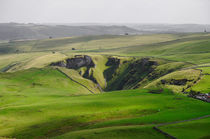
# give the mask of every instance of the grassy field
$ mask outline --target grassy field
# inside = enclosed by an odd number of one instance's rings
[[[125,139],[129,138],[162,139],[166,137],[153,129],[157,124],[194,118],[210,114],[210,104],[183,95],[181,92],[188,92],[192,90],[203,93],[209,93],[210,75],[210,34],[206,33],[194,34],[163,34],[116,36],[110,35],[94,36],[74,37],[40,40],[20,41],[5,43],[0,43],[0,136],[8,138],[13,137],[18,139],[43,138],[64,139],[71,138],[90,139],[99,138],[103,139],[112,138],[118,138]],[[165,131],[179,138],[209,138],[209,118],[206,119],[160,127]],[[73,57],[78,54],[91,56],[95,66],[90,68],[84,67],[75,70],[62,67],[54,67],[48,66],[53,62],[62,61],[67,58]],[[107,65],[110,58],[115,59],[117,62]],[[89,77],[83,77],[87,71]],[[96,80],[90,80],[90,76]]]
[[[166,137],[160,133],[152,129],[152,126],[139,125],[139,126],[132,125],[130,126],[120,126],[103,128],[93,129],[89,130],[77,131],[70,133],[65,134],[61,136],[55,137],[52,139],[70,139],[68,138],[76,139],[80,138],[91,139],[99,139],[97,138],[104,139],[108,139],[106,138],[113,139],[131,139],[135,138],[152,139],[167,139],[167,137]]]
[[[135,55],[152,56],[159,57],[171,60],[180,61],[184,61],[194,63],[194,64],[205,63],[209,62],[209,49],[210,39],[208,38],[194,38],[191,40],[180,39],[173,41],[171,41],[167,43],[160,43],[142,46],[130,47],[126,49],[124,53],[135,56]]]
[[[209,50],[210,38],[210,34],[206,33],[201,34],[163,34],[147,35],[113,36],[105,35],[107,36],[96,36],[76,37],[55,39],[26,41],[18,41],[10,43],[0,43],[0,48],[1,52],[0,57],[0,69],[4,70],[11,66],[15,66],[9,70],[14,71],[17,69],[24,69],[34,67],[41,67],[46,65],[53,61],[57,61],[63,59],[67,56],[70,56],[75,54],[79,54],[116,55],[127,56],[148,57],[155,57],[162,58],[174,61],[189,62],[195,64],[199,64],[210,63]],[[77,50],[72,50],[73,47]],[[54,52],[58,52],[54,54]]]
[[[199,82],[191,88],[192,90],[203,93],[210,93],[210,86],[209,88],[210,82],[210,74],[209,76],[210,72],[210,67],[204,67],[200,68],[197,68],[202,71],[202,73],[201,80],[197,81]]]
[[[209,130],[210,126],[210,118],[206,118],[204,119],[198,120],[187,122],[176,124],[174,124],[166,126],[161,127],[161,129],[174,136],[180,139],[184,139],[188,138],[193,139],[197,139],[199,138],[206,139],[210,138]]]
[[[69,95],[78,94],[89,94],[90,92],[84,88],[67,78],[63,74],[56,70],[50,68],[46,68],[44,69],[36,69],[24,70],[13,73],[0,73],[0,85],[1,93],[10,93],[18,96],[19,94],[24,93],[30,92],[31,93],[35,93],[41,94],[46,91],[50,93],[55,94],[59,92],[63,94]]]
[[[182,61],[186,61],[194,63],[203,63],[210,62],[208,54],[209,52],[210,34],[206,33],[201,34],[168,34],[142,35],[138,35],[122,36],[124,35],[116,36],[111,36],[107,35],[103,36],[95,36],[77,37],[54,39],[43,40],[31,41],[24,41],[8,43],[0,43],[0,48],[2,53],[10,53],[15,52],[13,53],[40,52],[50,52],[55,51],[64,53],[70,55],[73,53],[91,53],[106,54],[130,56],[153,56],[160,57],[172,60]],[[76,49],[75,51],[72,51],[72,47]]]
[[[201,68],[197,68],[201,70],[202,70],[202,74],[210,74],[210,67],[203,67]]]
[[[1,105],[0,120],[2,121],[0,125],[0,136],[23,138],[31,138],[52,137],[64,134],[66,138],[71,137],[72,133],[76,137],[86,136],[87,132],[90,132],[89,139],[93,136],[116,137],[118,135],[123,137],[122,131],[123,129],[125,134],[127,132],[134,135],[130,137],[140,136],[158,138],[163,138],[160,134],[152,130],[151,125],[172,121],[188,119],[209,114],[209,104],[197,100],[174,94],[167,90],[160,94],[152,94],[147,90],[131,90],[127,91],[121,91],[101,94],[99,95],[77,96],[72,97],[65,93],[51,93],[43,91],[39,93],[29,92],[23,92],[18,95],[11,93],[4,93],[1,97]],[[122,126],[128,126],[129,125],[146,125],[144,126],[132,126],[128,128]],[[105,136],[105,131],[109,132]],[[99,132],[96,136],[94,132]],[[144,135],[140,133],[144,131]],[[154,134],[146,134],[152,132]],[[113,126],[115,128],[108,128]],[[87,129],[89,131],[83,131]],[[71,132],[73,131],[79,131],[77,132]]]
[[[31,52],[33,53],[28,53],[12,54],[6,54],[0,55],[0,67],[1,71],[6,72],[12,72],[16,71],[21,70],[32,68],[41,68],[48,65],[53,62],[61,60],[67,57],[63,54],[59,53],[52,54],[52,52]]]

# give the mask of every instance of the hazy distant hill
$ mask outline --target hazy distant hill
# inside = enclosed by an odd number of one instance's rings
[[[193,33],[204,32],[206,30],[208,32],[210,32],[210,25],[193,24],[128,24],[127,26],[138,30],[142,32],[153,33]]]
[[[114,35],[118,35],[127,33],[132,34],[137,34],[141,33],[138,30],[134,29],[124,26],[103,26],[99,25],[83,26],[77,26],[57,25],[45,25],[31,24],[27,24],[7,23],[1,23],[0,26],[0,40],[10,40],[29,39],[40,39],[49,38],[50,36],[54,38],[61,37],[77,36],[92,35],[107,35],[105,34]]]
[[[78,36],[95,35],[119,35],[127,33],[130,34],[138,34],[159,33],[183,33],[204,32],[205,29],[208,32],[210,32],[210,25],[187,24],[132,24],[79,24],[65,24],[61,25],[51,24],[28,24],[8,23],[0,23],[0,40],[11,40],[32,39],[43,39],[51,37],[53,38],[64,37]]]

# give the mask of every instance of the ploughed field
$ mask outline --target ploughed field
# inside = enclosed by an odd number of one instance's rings
[[[57,139],[74,138],[82,138],[89,139],[98,138],[102,139],[111,138],[143,138],[147,139],[154,138],[170,138],[153,128],[156,127],[172,136],[179,138],[209,138],[210,118],[210,91],[210,34],[204,33],[202,34],[163,34],[116,36],[110,35],[63,38],[42,40],[22,41],[13,41],[6,43],[0,43],[0,138],[15,138],[19,139],[40,138],[53,138]]]

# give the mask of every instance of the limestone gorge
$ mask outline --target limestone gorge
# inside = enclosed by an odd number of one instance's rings
[[[181,139],[190,139],[209,138],[210,118],[210,91],[209,87],[210,81],[210,59],[209,57],[210,33],[187,33],[185,34],[173,34],[117,35],[86,36],[59,38],[52,38],[41,40],[23,40],[6,42],[0,43],[0,84],[0,138],[35,139],[33,138],[44,139],[76,139],[80,138],[91,139],[105,139],[109,138],[123,139],[127,138],[158,139],[176,138]]]

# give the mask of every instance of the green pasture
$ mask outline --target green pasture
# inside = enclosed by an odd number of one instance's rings
[[[210,134],[209,130],[210,126],[210,118],[207,118],[203,119],[197,120],[186,122],[185,122],[177,124],[173,124],[165,126],[159,128],[166,132],[180,139],[189,139],[187,138],[194,139],[206,139],[210,138]]]

